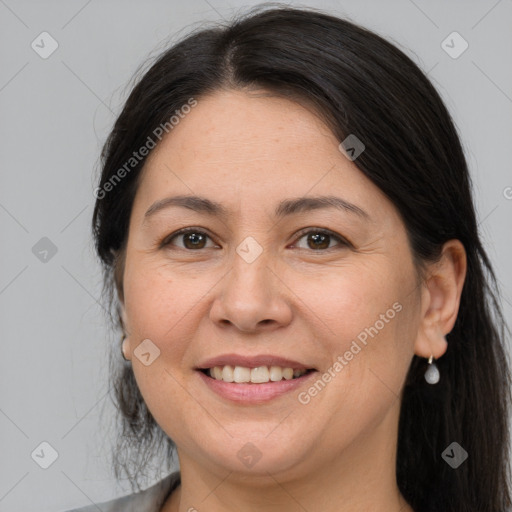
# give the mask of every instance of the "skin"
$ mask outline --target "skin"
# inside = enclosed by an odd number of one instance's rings
[[[414,265],[403,222],[392,202],[337,148],[340,142],[314,112],[292,101],[252,91],[223,90],[199,99],[196,107],[155,148],[146,163],[131,214],[125,262],[123,312],[127,338],[125,348],[142,394],[157,422],[177,445],[183,483],[163,505],[162,511],[289,511],[320,510],[324,512],[413,511],[400,494],[395,479],[395,456],[401,390],[413,355],[440,358],[448,348],[444,337],[454,326],[466,269],[465,249],[457,239],[446,242],[440,262],[429,265],[422,281]],[[308,404],[301,404],[293,391],[267,403],[255,405],[238,404],[219,397],[202,382],[194,368],[204,359],[226,353],[273,354],[298,360],[325,373],[365,328],[372,326],[397,302],[403,307],[378,332]],[[352,213],[332,209],[318,209],[277,220],[272,213],[282,199],[319,195],[337,195],[363,209],[370,216],[367,222]],[[174,206],[160,211],[144,221],[144,214],[155,201],[177,194],[200,195],[223,204],[231,213],[226,219]],[[179,235],[162,248],[159,242],[183,227],[199,228],[210,236],[197,250],[186,236]],[[326,229],[350,241],[348,245],[331,238],[318,250],[310,236],[296,233],[305,228]],[[160,349],[160,356],[147,367],[132,353],[143,339],[149,339]],[[250,264],[237,254],[236,247],[249,235],[259,243],[263,253]],[[242,464],[236,453],[249,441],[257,447],[262,457],[251,469]]]

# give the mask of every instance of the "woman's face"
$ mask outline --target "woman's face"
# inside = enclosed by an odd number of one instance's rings
[[[339,142],[314,113],[289,100],[237,91],[222,91],[200,99],[153,151],[146,164],[131,213],[123,284],[126,327],[135,377],[149,409],[163,430],[177,443],[179,454],[213,470],[288,475],[306,474],[334,460],[367,452],[370,459],[385,450],[394,451],[401,390],[413,353],[421,315],[421,295],[404,225],[391,201],[339,150]],[[200,368],[240,366],[233,374],[242,379],[283,379],[264,383],[228,383],[206,376]],[[199,200],[184,207],[166,200],[175,196],[198,196],[222,208],[222,213]],[[296,379],[286,380],[287,368],[313,370]],[[323,196],[339,200],[338,207],[304,200]],[[170,236],[182,228],[190,228],[190,233]],[[230,381],[230,369],[217,371]]]

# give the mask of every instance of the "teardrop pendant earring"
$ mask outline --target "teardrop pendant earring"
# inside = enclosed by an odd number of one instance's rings
[[[440,374],[439,370],[437,366],[433,360],[434,359],[432,355],[431,355],[428,361],[428,365],[429,365],[424,375],[426,382],[432,385],[438,383],[440,379]]]

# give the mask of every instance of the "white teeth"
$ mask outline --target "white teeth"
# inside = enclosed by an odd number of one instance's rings
[[[226,382],[245,383],[264,383],[281,381],[282,379],[289,380],[300,377],[306,373],[306,369],[294,369],[290,367],[285,368],[277,366],[263,366],[252,368],[237,366],[233,367],[229,365],[224,366],[217,366],[210,369],[207,373],[213,378],[217,380],[222,380]]]
[[[250,373],[251,373],[251,379],[250,377],[251,382],[256,383],[264,383],[269,382],[269,371],[267,367],[265,366],[260,366],[262,367],[257,367],[252,369]]]
[[[291,380],[293,377],[293,369],[291,368],[284,368],[283,371],[283,375],[284,379],[289,380]]]
[[[282,380],[282,371],[281,367],[275,366],[271,366],[270,369],[270,380],[273,381],[278,381]]]
[[[236,366],[234,370],[234,382],[239,383],[250,382],[251,380],[251,370],[248,368],[244,367]]]
[[[233,368],[229,365],[227,365],[222,368],[222,380],[226,382],[232,382],[234,381]]]

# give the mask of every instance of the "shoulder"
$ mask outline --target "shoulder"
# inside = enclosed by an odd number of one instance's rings
[[[152,486],[142,491],[101,503],[93,504],[80,508],[67,511],[68,512],[97,512],[99,508],[103,512],[159,512],[162,505],[171,492],[179,486],[180,482],[180,475],[179,471],[169,475]]]

